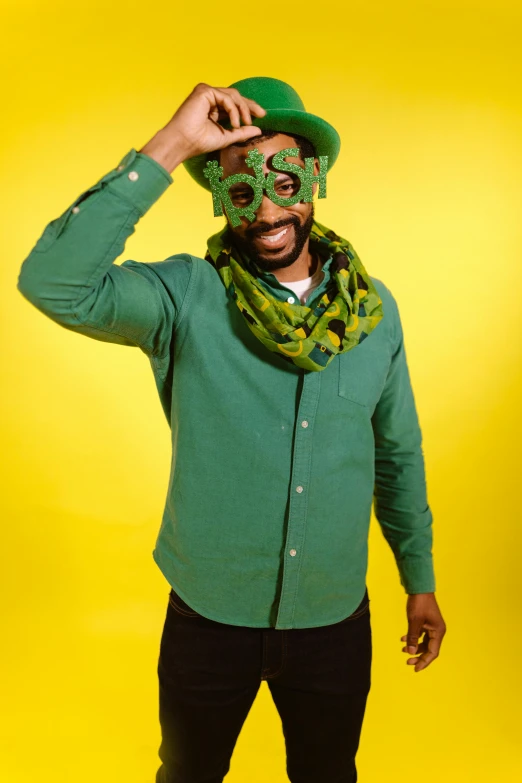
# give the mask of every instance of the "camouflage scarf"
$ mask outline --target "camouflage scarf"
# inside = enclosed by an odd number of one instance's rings
[[[317,252],[322,261],[334,255],[330,266],[331,282],[327,290],[311,307],[279,300],[270,293],[248,269],[249,264],[230,241],[228,227],[209,238],[206,260],[213,264],[222,279],[229,297],[234,300],[252,332],[270,351],[306,370],[320,371],[326,367],[337,354],[355,348],[377,326],[383,315],[381,299],[365,268],[350,243],[315,220],[310,235],[310,252]]]

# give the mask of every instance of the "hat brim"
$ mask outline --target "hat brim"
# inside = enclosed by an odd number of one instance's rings
[[[328,156],[328,171],[332,168],[337,159],[340,149],[340,136],[332,126],[320,117],[306,112],[293,109],[269,109],[263,118],[252,118],[252,124],[263,129],[271,129],[286,133],[290,135],[296,134],[305,137],[314,145],[317,156]],[[195,181],[207,190],[211,190],[209,182],[203,173],[207,160],[208,152],[188,159],[183,162],[184,167]],[[230,128],[230,124],[226,125],[222,126]]]

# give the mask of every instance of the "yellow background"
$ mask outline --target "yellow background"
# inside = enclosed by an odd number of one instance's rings
[[[46,225],[133,148],[139,149],[169,118],[199,80],[223,87],[246,76],[267,75],[289,81],[302,96],[307,109],[328,119],[340,132],[343,150],[329,177],[328,198],[317,204],[317,218],[351,240],[369,272],[385,282],[398,299],[424,441],[429,500],[433,513],[437,598],[448,627],[440,657],[421,673],[406,665],[400,637],[406,632],[406,601],[393,558],[374,518],[371,526],[369,583],[374,639],[373,679],[357,761],[360,782],[514,781],[520,773],[521,514],[519,505],[521,361],[521,212],[522,185],[521,11],[518,0],[422,2],[188,3],[159,2],[4,0],[2,48],[1,240],[2,392],[2,683],[0,780],[6,783],[152,782],[158,765],[157,658],[169,587],[151,558],[167,487],[170,454],[169,435],[148,362],[139,350],[94,341],[65,330],[42,315],[15,290],[19,268]],[[159,261],[177,252],[204,253],[205,239],[222,224],[213,217],[210,195],[192,182],[181,166],[172,185],[139,224],[119,260]],[[284,741],[279,718],[264,682],[237,743],[227,783],[286,781]]]

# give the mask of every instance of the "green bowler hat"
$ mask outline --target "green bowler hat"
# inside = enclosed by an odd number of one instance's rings
[[[340,150],[340,136],[330,124],[321,118],[305,111],[304,104],[296,91],[288,84],[278,79],[267,77],[252,77],[233,83],[230,87],[238,90],[243,96],[256,102],[267,111],[262,118],[252,116],[252,124],[263,129],[271,129],[289,134],[296,134],[308,139],[314,145],[317,157],[328,156],[328,171],[334,165]],[[206,189],[211,190],[209,180],[202,174],[207,161],[207,153],[184,160],[183,165],[196,182]],[[231,129],[230,124],[222,122],[224,128]]]

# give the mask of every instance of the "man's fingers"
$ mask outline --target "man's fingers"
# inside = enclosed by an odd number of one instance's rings
[[[240,127],[239,116],[245,125],[250,125],[252,121],[251,114],[258,116],[263,116],[267,113],[258,103],[241,95],[235,88],[214,88],[213,91],[216,105],[225,109],[230,119],[230,124],[236,128]]]
[[[223,91],[229,94],[239,108],[244,125],[245,124],[251,125],[251,112],[257,116],[262,116],[267,113],[261,106],[254,101],[245,97],[235,88],[224,88]]]
[[[251,125],[252,120],[249,108],[247,102],[242,100],[238,103],[243,124],[247,125]]]
[[[209,118],[215,121],[228,116],[231,125],[236,128],[240,127],[240,120],[238,108],[233,98],[223,90],[216,88],[210,88],[206,95],[209,105],[208,114]]]
[[[438,657],[438,651],[430,651],[424,653],[416,658],[409,659],[405,662],[410,665],[415,665],[415,672],[425,668],[434,660]]]
[[[409,652],[415,653],[418,645],[419,637],[423,631],[423,627],[425,618],[421,616],[410,617],[409,621],[408,630],[406,637],[406,644]]]
[[[250,109],[251,113],[259,117],[265,116],[266,110],[256,102],[249,99],[246,99]]]
[[[250,108],[246,100],[240,95],[236,100],[237,104],[239,108],[242,120],[244,125],[251,125],[252,120],[251,115]]]
[[[427,636],[425,636],[422,642],[419,642],[419,643],[416,650],[416,654],[419,654],[428,651],[428,641],[429,641]],[[410,651],[407,646],[402,647],[402,651],[407,653],[410,652]]]
[[[440,647],[442,640],[442,635],[434,628],[429,628],[425,630],[425,636],[421,644],[419,645],[418,650],[421,654],[413,658],[407,659],[406,664],[415,666],[415,672],[427,667],[439,654]]]
[[[409,652],[415,652],[417,649],[419,636],[420,632],[416,634],[414,633],[408,633],[406,639],[407,644],[406,645]]]
[[[219,106],[224,107],[229,116],[231,127],[240,128],[240,116],[238,107],[234,100],[231,96],[219,91],[214,91],[216,103]]]
[[[256,126],[249,125],[247,126],[243,126],[237,129],[229,131],[224,131],[224,142],[223,146],[227,146],[234,143],[241,142],[262,134],[262,130]]]
[[[222,88],[222,92],[226,93],[237,107],[242,120],[244,124],[251,125],[251,120],[250,111],[245,98],[241,95],[237,89],[233,88]]]

